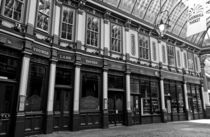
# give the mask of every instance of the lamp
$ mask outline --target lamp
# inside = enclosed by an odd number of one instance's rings
[[[168,10],[162,11],[161,2],[161,0],[160,1],[160,9],[157,15],[155,22],[155,29],[161,38],[162,37],[166,34],[167,30],[170,28],[169,21],[170,23],[169,14]],[[162,14],[166,13],[166,18],[165,23],[161,17],[159,24],[158,22],[157,24],[157,18],[161,16],[159,15],[164,15]]]

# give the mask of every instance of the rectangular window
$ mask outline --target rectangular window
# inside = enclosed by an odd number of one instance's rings
[[[194,69],[194,60],[193,53],[188,52],[187,56],[188,54],[188,59],[187,57],[188,61],[188,68],[193,71]]]
[[[82,73],[82,79],[81,92],[80,107],[80,111],[83,112],[88,112],[99,111],[100,109],[99,97],[100,87],[99,85],[100,81],[100,77],[96,74],[94,74],[86,72],[84,73]]]
[[[165,47],[166,46],[162,45],[162,57],[163,63],[166,63],[166,56]]]
[[[100,37],[99,38],[100,30],[100,19],[94,16],[88,14],[87,17],[87,28],[86,32],[87,30],[86,40],[86,44],[89,45],[96,47],[100,46],[99,45],[99,41]]]
[[[134,57],[136,55],[136,51],[135,42],[135,35],[133,34],[131,34],[131,53]]]
[[[61,38],[68,40],[71,40],[72,42],[73,38],[74,26],[74,21],[75,11],[73,9],[65,7],[63,7],[62,16],[62,23],[61,34]]]
[[[172,46],[168,45],[167,47],[168,59],[168,63],[170,66],[174,66],[175,64],[175,52],[174,54],[175,51],[174,46]]]
[[[138,39],[139,37],[139,55],[140,59],[144,59],[149,60],[149,54],[150,56],[149,51],[149,38],[145,36],[139,34]]]
[[[198,70],[198,57],[195,56],[194,61],[195,59],[195,68],[197,72]]]
[[[184,54],[184,60],[185,68],[187,68],[187,56],[185,52]]]
[[[115,24],[111,24],[111,50],[117,52],[121,52],[122,38],[122,30],[121,26]]]
[[[37,28],[39,28],[40,29],[48,32],[50,25],[49,27],[51,16],[51,0],[39,0],[37,12],[38,12],[37,15]]]
[[[8,17],[9,18],[13,19],[17,21],[21,21],[23,9],[24,4],[24,0],[5,0],[4,7],[4,13],[3,11],[4,16]]]
[[[153,60],[156,61],[157,60],[156,49],[156,44],[153,40],[152,44],[152,48],[153,56]]]
[[[181,66],[180,53],[181,52],[177,51],[177,62],[179,68]]]
[[[109,89],[123,89],[124,87],[123,81],[123,77],[121,76],[109,75],[108,78],[108,85]]]

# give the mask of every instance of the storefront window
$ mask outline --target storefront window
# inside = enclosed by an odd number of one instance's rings
[[[100,90],[99,83],[100,83],[99,80],[99,76],[97,74],[87,73],[83,73],[82,76],[82,83],[81,87],[82,85],[80,104],[80,111],[83,112],[94,111],[98,111],[100,110],[99,101],[99,88]]]
[[[122,40],[122,30],[121,26],[115,24],[111,24],[111,50],[117,52],[121,52]]]
[[[29,83],[28,90],[26,102],[26,111],[38,111],[43,110],[43,105],[42,103],[44,98],[42,97],[44,96],[43,94],[45,90],[45,86],[47,73],[47,67],[44,65],[43,65],[36,63],[32,63],[30,64],[30,68]]]
[[[94,47],[98,47],[99,46],[99,42],[100,26],[100,19],[94,16],[88,14],[87,17],[87,22],[86,20],[87,24],[87,28],[86,32],[87,30],[86,41],[87,45],[94,46]]]
[[[123,89],[123,77],[121,76],[109,75],[108,80],[108,85],[111,90],[112,88],[115,89]]]
[[[39,28],[40,29],[48,32],[50,26],[51,12],[51,0],[39,0],[38,2],[37,17],[37,28]]]
[[[72,86],[72,77],[71,70],[62,68],[57,68],[56,71],[56,85],[65,85]]]
[[[142,96],[143,104],[143,113],[144,115],[148,115],[151,114],[151,96],[150,89],[149,80],[141,80],[140,83],[140,88]]]
[[[139,80],[137,79],[131,79],[130,86],[131,84],[131,93],[139,94],[140,93],[139,88],[140,84],[139,86]]]
[[[178,100],[177,98],[178,102],[178,110],[179,108],[178,112],[180,113],[183,113],[184,111],[184,102],[183,93],[183,89],[181,84],[178,84],[177,87],[177,96]]]
[[[72,41],[73,39],[74,25],[74,21],[75,11],[72,9],[67,7],[63,7],[62,16],[62,25],[61,34],[61,38],[65,39],[70,40]]]
[[[13,19],[17,21],[21,21],[22,17],[23,8],[24,4],[24,0],[5,0],[4,7],[4,16],[5,16],[9,18]]]
[[[159,114],[160,112],[160,106],[159,101],[160,103],[159,96],[159,87],[158,82],[153,81],[152,80],[150,84],[151,88],[151,93],[152,107],[152,113],[155,114]]]

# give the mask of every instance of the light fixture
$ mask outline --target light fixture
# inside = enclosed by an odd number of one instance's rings
[[[170,21],[169,14],[168,10],[166,10],[162,11],[161,2],[161,0],[160,1],[160,9],[155,20],[155,29],[160,37],[163,37],[166,33],[167,31],[170,27],[169,23]],[[158,18],[159,17],[164,14],[165,13],[166,13],[166,17],[165,22],[162,17],[159,22],[160,23],[157,22]]]

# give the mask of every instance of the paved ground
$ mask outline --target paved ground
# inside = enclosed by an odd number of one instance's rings
[[[128,127],[124,126],[111,128],[105,129],[100,129],[84,130],[76,132],[66,132],[68,131],[62,132],[55,132],[51,134],[44,135],[32,136],[30,137],[210,137],[210,120],[194,120],[194,121],[174,122],[166,123],[148,124],[132,126]]]

